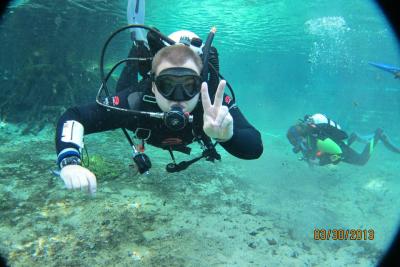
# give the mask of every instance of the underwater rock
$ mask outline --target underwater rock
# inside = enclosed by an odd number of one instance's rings
[[[277,243],[277,242],[274,238],[268,239],[270,238],[266,238],[267,241],[269,245],[276,245]]]
[[[249,235],[254,236],[255,236],[259,233],[255,231],[253,231],[249,233]]]
[[[255,243],[256,242],[252,242],[248,244],[249,247],[255,249],[257,247]]]

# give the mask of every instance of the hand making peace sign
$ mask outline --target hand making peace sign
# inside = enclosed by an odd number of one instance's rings
[[[206,134],[210,137],[222,142],[227,141],[233,136],[233,119],[231,115],[227,106],[222,105],[225,85],[226,85],[226,80],[221,80],[218,86],[215,96],[213,104],[211,104],[210,96],[209,96],[207,83],[203,82],[201,87],[201,91],[202,103],[204,111],[203,120],[204,120],[203,129]]]

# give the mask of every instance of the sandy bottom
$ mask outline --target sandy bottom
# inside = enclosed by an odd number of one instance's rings
[[[397,228],[400,187],[398,155],[393,155],[380,145],[367,166],[359,167],[342,164],[338,166],[310,168],[296,158],[282,136],[264,133],[265,152],[261,159],[254,161],[242,161],[231,156],[219,148],[223,158],[220,163],[198,162],[180,174],[168,174],[164,166],[171,161],[167,152],[148,147],[147,153],[154,165],[149,175],[135,176],[129,166],[131,162],[129,145],[120,131],[87,136],[85,141],[90,155],[95,159],[91,167],[97,175],[98,191],[94,197],[84,192],[65,191],[61,180],[49,171],[55,169],[54,136],[53,129],[44,130],[37,136],[20,136],[17,128],[4,124],[0,129],[0,250],[12,266],[375,266]],[[316,230],[362,230],[361,240],[315,240],[314,234]],[[176,154],[179,160],[188,159],[182,154]],[[194,148],[194,155],[200,151]]]

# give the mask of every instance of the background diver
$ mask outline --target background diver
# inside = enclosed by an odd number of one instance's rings
[[[97,184],[95,175],[81,164],[81,157],[84,134],[88,134],[121,128],[131,130],[140,143],[136,145],[131,141],[134,153],[134,160],[140,172],[144,174],[151,166],[150,160],[143,152],[145,142],[169,151],[174,163],[167,165],[167,170],[172,172],[182,170],[192,163],[203,157],[210,161],[219,160],[220,156],[215,149],[212,139],[216,140],[230,154],[243,159],[255,159],[261,156],[263,149],[260,133],[247,121],[229,95],[224,95],[225,81],[218,78],[218,55],[215,48],[210,49],[209,37],[204,45],[196,34],[185,35],[175,34],[177,45],[167,45],[159,39],[160,33],[152,29],[147,36],[147,41],[135,42],[130,54],[143,52],[155,57],[151,61],[151,71],[147,72],[149,65],[148,60],[133,64],[127,64],[118,82],[116,95],[102,98],[96,103],[70,108],[61,116],[57,124],[56,137],[57,163],[61,170],[60,176],[68,189],[85,189],[92,193],[96,191]],[[191,150],[187,145],[195,141],[199,142],[204,149],[203,154],[193,160],[176,164],[172,151],[177,151],[189,154]],[[150,116],[139,116],[139,112],[149,114],[164,114],[162,119]],[[140,81],[136,80],[138,76],[137,72],[143,77]],[[128,85],[127,89],[121,90],[122,85]],[[125,111],[135,111],[133,114]],[[212,68],[207,68],[210,63]],[[215,51],[210,53],[205,51]]]
[[[294,153],[302,153],[302,159],[311,165],[317,164],[322,165],[333,164],[337,164],[342,161],[350,164],[359,165],[366,165],[378,142],[382,141],[387,148],[393,152],[400,153],[400,149],[392,144],[380,128],[376,129],[372,137],[368,138],[360,136],[354,132],[349,136],[338,124],[322,114],[315,114],[311,116],[307,114],[302,121],[295,125],[290,127],[287,133],[287,137],[293,148]],[[360,154],[350,147],[356,141],[366,143],[363,150]]]

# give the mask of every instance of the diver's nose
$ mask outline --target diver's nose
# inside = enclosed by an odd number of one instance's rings
[[[178,85],[177,89],[176,87],[173,94],[173,99],[176,101],[183,101],[185,100],[184,89],[182,85]]]

